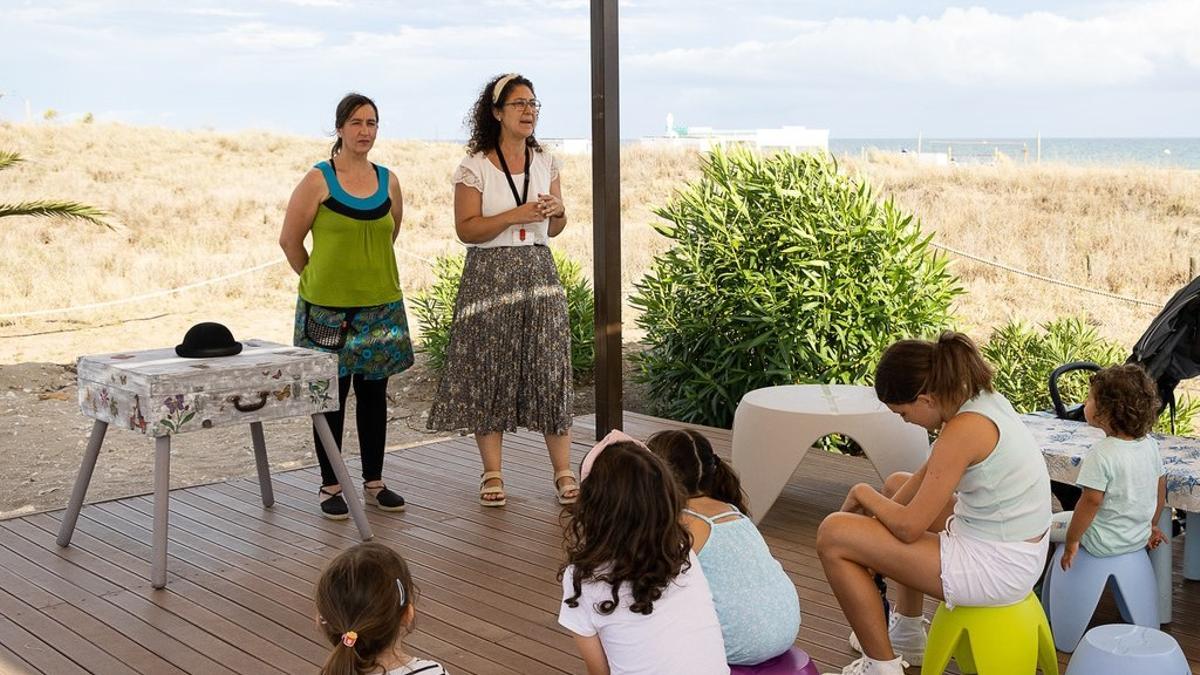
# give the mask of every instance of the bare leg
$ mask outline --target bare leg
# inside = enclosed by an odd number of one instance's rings
[[[817,551],[831,586],[866,655],[875,660],[887,661],[895,658],[882,614],[882,601],[872,580],[870,570],[875,570],[905,586],[941,599],[940,554],[938,537],[930,532],[912,544],[901,542],[878,520],[863,515],[838,512],[831,514],[822,522],[817,535]]]
[[[502,448],[503,432],[491,432],[483,434],[477,433],[475,437],[485,472],[492,471],[501,471],[502,463]],[[499,501],[507,496],[503,493],[490,493],[482,498],[491,501]],[[493,478],[486,481],[482,487],[502,487],[501,479]]]
[[[916,485],[908,486],[913,474],[906,472],[898,472],[889,476],[885,481],[882,492],[886,496],[900,504],[908,504],[916,493]],[[896,609],[902,616],[913,617],[923,616],[924,606],[924,594],[919,590],[896,583]],[[953,498],[929,527],[929,532],[936,533],[944,530],[946,521],[953,511],[954,503]]]
[[[545,434],[544,436],[554,472],[570,469],[570,434],[569,432],[562,434]],[[563,494],[564,498],[569,499],[578,496],[578,484],[574,488],[566,490]],[[556,480],[556,488],[567,485],[573,479],[565,476]]]

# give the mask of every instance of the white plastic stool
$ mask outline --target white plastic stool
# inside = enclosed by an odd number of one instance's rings
[[[930,450],[927,432],[921,427],[907,423],[880,402],[871,387],[847,385],[785,385],[754,390],[744,395],[736,410],[733,428],[732,462],[747,495],[753,521],[761,521],[810,447],[818,440],[830,434],[841,434],[857,442],[882,478],[898,471],[915,472],[928,458]]]

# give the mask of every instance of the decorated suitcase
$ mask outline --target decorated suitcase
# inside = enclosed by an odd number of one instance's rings
[[[171,435],[232,424],[243,424],[337,410],[337,358],[334,354],[258,340],[246,340],[240,354],[213,358],[186,358],[177,356],[173,348],[83,356],[78,361],[79,404],[85,416],[155,437]]]

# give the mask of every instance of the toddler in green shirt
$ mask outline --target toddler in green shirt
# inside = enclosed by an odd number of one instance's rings
[[[1105,557],[1124,554],[1143,548],[1154,548],[1166,540],[1156,523],[1165,503],[1165,476],[1157,441],[1148,435],[1156,420],[1160,404],[1154,383],[1140,366],[1127,364],[1103,369],[1093,376],[1084,409],[1086,421],[1106,434],[1082,461],[1076,484],[1084,490],[1075,510],[1054,514],[1051,527],[1051,541],[1067,545],[1060,566],[1069,570],[1081,544],[1092,556]]]

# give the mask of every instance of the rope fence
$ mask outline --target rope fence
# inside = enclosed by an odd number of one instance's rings
[[[167,296],[222,282],[250,274],[286,262],[285,257],[231,273],[173,288],[102,302],[47,309],[8,313],[0,313],[0,320],[7,320],[91,310],[143,301]],[[974,262],[1054,285],[1115,300],[1152,308],[1160,308],[1162,304],[1087,287],[1026,270],[975,255],[944,244],[930,242],[934,248]],[[428,265],[433,265],[432,260],[400,249],[397,253]]]

